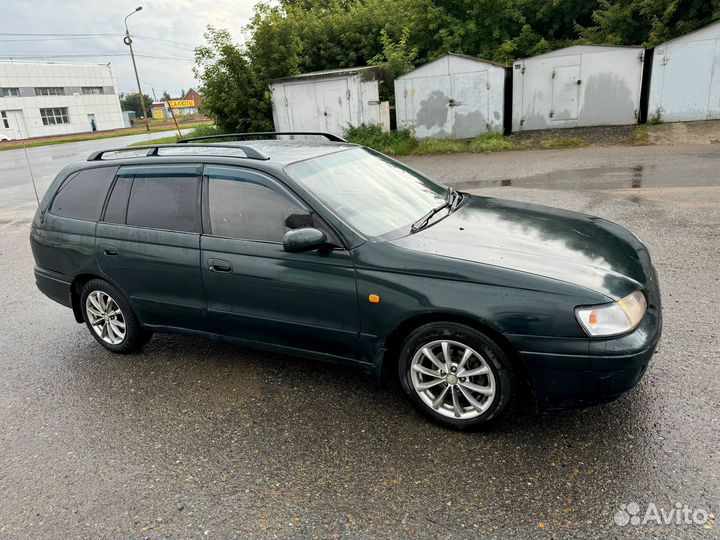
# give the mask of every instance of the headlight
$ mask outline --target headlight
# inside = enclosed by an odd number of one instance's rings
[[[580,324],[589,336],[611,336],[626,333],[637,327],[645,314],[647,305],[644,294],[639,290],[613,303],[594,306],[587,306],[575,308],[575,315]]]

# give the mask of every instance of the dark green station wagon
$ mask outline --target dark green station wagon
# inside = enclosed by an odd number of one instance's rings
[[[459,428],[481,425],[499,416],[518,393],[530,390],[539,410],[611,400],[635,386],[644,373],[661,335],[661,311],[658,281],[647,248],[629,231],[607,220],[553,208],[467,194],[441,184],[381,154],[326,134],[272,134],[223,135],[222,142],[189,142],[98,152],[60,172],[44,197],[32,224],[31,240],[37,285],[47,296],[68,307],[101,345],[119,354],[137,351],[156,332],[177,332],[237,342],[258,348],[359,365],[379,377],[394,374],[415,406],[440,423]]]

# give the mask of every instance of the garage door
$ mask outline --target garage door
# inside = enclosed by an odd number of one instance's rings
[[[578,115],[579,95],[580,65],[569,65],[555,68],[553,76],[552,115],[551,119],[555,121],[562,120],[576,120]]]

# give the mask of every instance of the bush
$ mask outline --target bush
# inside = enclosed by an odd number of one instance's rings
[[[490,152],[511,150],[515,148],[513,141],[509,138],[502,135],[501,133],[486,133],[477,137],[470,142],[469,149],[473,152]]]
[[[380,125],[376,124],[362,124],[358,126],[350,126],[345,132],[345,138],[350,142],[372,148],[386,154],[393,155],[404,155],[412,153],[418,144],[409,131],[405,130],[384,133]]]

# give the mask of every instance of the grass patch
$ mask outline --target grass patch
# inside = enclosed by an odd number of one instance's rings
[[[516,149],[516,144],[510,137],[506,137],[499,133],[486,133],[477,137],[470,142],[468,148],[472,152],[488,152],[507,151]]]
[[[627,143],[634,146],[643,146],[651,144],[649,132],[647,127],[637,127],[633,132],[631,136],[628,138]]]
[[[0,151],[20,148],[24,147],[28,148],[92,140],[113,138],[144,134],[147,132],[144,126],[120,131],[100,132],[76,135],[68,135],[50,139],[32,140],[15,140],[5,143],[0,144]],[[175,127],[167,125],[150,128],[150,132],[175,131]],[[196,125],[199,127],[212,126],[212,122]]]
[[[419,142],[416,149],[413,153],[418,155],[433,154],[442,154],[463,152],[467,152],[469,148],[468,142],[449,139],[424,139]]]
[[[358,126],[350,126],[345,132],[345,138],[350,142],[369,147],[389,155],[406,155],[412,153],[419,144],[406,129],[393,132],[384,133],[380,125],[376,124],[363,124]]]
[[[539,141],[539,147],[543,149],[554,149],[580,147],[587,146],[587,142],[581,138],[577,137],[547,137]]]
[[[181,137],[176,134],[176,135],[155,139],[148,141],[140,141],[132,144],[129,146],[143,146],[155,144],[174,144],[180,139],[217,135],[225,133],[214,125],[203,125],[195,128]],[[224,139],[217,139],[207,142],[222,142]]]

